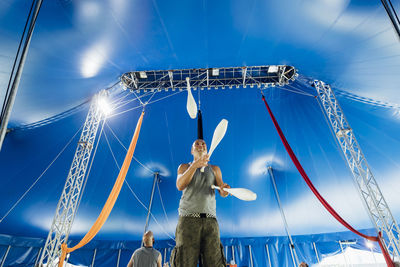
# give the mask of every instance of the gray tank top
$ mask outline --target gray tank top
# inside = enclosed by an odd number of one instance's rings
[[[215,176],[214,172],[210,166],[207,166],[202,174],[199,167],[194,174],[192,179],[188,186],[183,190],[179,205],[179,215],[183,216],[194,213],[207,213],[216,216],[216,206],[215,193],[211,186],[215,184]]]
[[[160,252],[153,248],[149,248],[143,247],[136,250],[133,255],[133,267],[157,267],[157,260],[160,254]]]

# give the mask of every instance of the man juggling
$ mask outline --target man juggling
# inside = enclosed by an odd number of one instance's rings
[[[183,191],[179,206],[179,218],[176,230],[176,246],[171,255],[171,267],[196,267],[200,256],[204,267],[225,267],[226,263],[220,240],[219,229],[218,223],[216,217],[216,208],[215,191],[210,187],[215,184],[221,188],[219,192],[221,196],[226,197],[229,193],[222,189],[231,187],[223,182],[221,170],[218,166],[208,164],[209,158],[207,154],[207,147],[203,139],[198,139],[193,143],[191,151],[194,160],[190,163],[181,164],[178,169],[178,174],[176,184],[179,191]],[[204,167],[204,172],[200,172],[202,167]]]

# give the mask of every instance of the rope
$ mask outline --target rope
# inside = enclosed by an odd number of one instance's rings
[[[155,95],[157,91],[154,91],[154,92],[150,98],[146,101],[145,105],[147,105],[154,96]]]
[[[130,191],[135,198],[142,206],[147,212],[148,210],[148,209],[145,205],[139,198],[133,190],[129,184],[125,179],[124,182],[127,186]],[[107,144],[110,151],[114,160],[114,162],[119,170],[121,170],[121,169],[118,163],[111,147],[109,141],[105,132],[104,132]],[[150,214],[156,223],[160,226],[162,231],[170,238],[175,241],[175,240],[164,228],[158,221],[152,213],[150,211]],[[165,211],[163,203],[162,204],[165,213]],[[167,221],[169,225],[169,221],[167,217]],[[161,194],[160,196],[161,201],[162,203]],[[157,182],[157,186],[158,188],[158,184]]]
[[[58,121],[74,114],[82,110],[92,99],[93,98],[89,98],[77,106],[71,108],[68,110],[63,112],[47,118],[33,123],[25,124],[15,127],[11,129],[12,131],[19,130],[28,130],[43,126]],[[106,90],[110,90],[114,88],[118,83],[114,83],[113,85],[105,89]]]
[[[368,236],[360,232],[355,229],[342,218],[329,204],[322,196],[314,186],[291,148],[278,123],[273,114],[263,94],[262,99],[266,107],[275,127],[286,150],[293,162],[299,172],[308,186],[321,203],[332,216],[339,222],[348,229],[354,233],[367,239],[368,240],[378,242],[388,267],[394,267],[394,264],[390,257],[388,252],[382,243],[382,236],[380,231],[377,237],[373,236]]]
[[[135,96],[138,101],[139,99],[139,101],[141,104],[141,106],[144,106],[144,104],[141,100],[137,95],[134,90],[132,92]]]
[[[160,199],[160,200],[164,214],[165,217],[168,225],[171,226],[167,215],[163,201],[163,200],[159,186],[159,183],[157,183],[157,187]]]
[[[137,98],[133,98],[128,100],[116,107],[114,108],[116,109],[120,108],[130,103],[146,96],[151,94],[151,92],[147,93],[146,93],[142,95]],[[127,94],[128,97],[131,94]]]
[[[69,145],[75,137],[83,127],[83,124],[76,132],[72,137],[67,143],[56,156],[45,169],[34,182],[25,192],[16,202],[6,213],[0,220],[0,224],[9,214],[22,200],[29,192],[39,181],[47,171],[52,165],[59,157]]]
[[[110,116],[107,117],[110,118],[121,115],[125,113],[142,107],[143,106],[136,106],[138,107],[134,107],[118,113],[114,114]],[[171,97],[175,95],[183,92],[184,91],[179,91],[177,92],[176,92],[170,95],[163,97],[160,98],[148,103],[148,104],[152,104],[165,99]]]
[[[107,136],[105,132],[105,136],[108,147],[111,153],[114,160],[114,162],[120,172],[121,169],[117,161],[114,153],[111,147]],[[132,189],[126,180],[124,181],[132,193],[135,197],[138,202],[147,210],[148,210],[146,206],[143,203],[137,196]]]
[[[127,151],[127,149],[124,145],[116,135],[114,131],[112,129],[108,124],[107,122],[106,124],[107,126],[113,135],[124,149]],[[151,173],[154,174],[154,171],[152,170],[148,167],[142,163],[134,156],[133,155],[133,159],[145,169]]]
[[[276,87],[282,90],[288,91],[291,92],[302,95],[313,97],[315,97],[315,96],[306,92],[305,92],[298,88],[292,86],[288,84],[286,86],[290,87],[294,89],[295,89],[297,90],[292,90],[282,86],[283,87]],[[264,90],[267,88],[263,89]]]
[[[151,211],[150,214],[151,216],[158,226],[160,226],[162,231],[171,239],[175,241],[175,240],[165,229],[163,225],[161,225]],[[137,195],[136,195],[131,187],[127,181],[125,181],[126,184],[131,192],[134,196],[145,209],[147,212],[148,210],[148,209],[140,200]]]
[[[134,101],[139,100],[139,99],[149,95],[152,93],[150,92],[143,94],[140,96],[136,98],[136,97],[129,100],[125,101],[125,103],[123,103],[119,106],[116,108],[120,108]]]

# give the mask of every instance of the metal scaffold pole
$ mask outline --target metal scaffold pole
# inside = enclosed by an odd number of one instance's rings
[[[152,206],[154,195],[155,187],[157,182],[158,184],[159,180],[159,174],[160,173],[156,172],[154,174],[153,184],[150,199],[148,210],[148,211],[145,224],[144,233],[146,233],[148,229],[151,213]],[[142,239],[142,246],[144,245]]]
[[[22,55],[18,58],[19,51],[19,47],[16,60],[14,63],[14,67],[18,60],[16,72],[14,77],[11,73],[10,81],[9,85],[11,85],[5,96],[5,105],[1,111],[0,122],[0,150],[1,150],[4,139],[7,132],[7,128],[11,113],[15,100],[23,70],[27,56],[34,29],[36,22],[43,0],[36,1],[34,11],[32,17],[28,16],[29,24],[27,35],[26,37],[22,36],[20,45],[22,45],[22,41],[24,40],[24,44],[22,47]],[[12,74],[14,70],[13,67]]]
[[[298,256],[297,255],[292,237],[290,233],[289,228],[282,205],[280,199],[279,193],[278,192],[272,167],[270,165],[268,168],[269,175],[271,179],[273,186],[275,194],[276,199],[280,210],[282,221],[283,219],[285,230],[289,239],[290,244],[289,245],[293,262],[294,267],[298,266],[299,262]]]
[[[83,127],[82,133],[78,142],[77,147],[67,178],[66,182],[59,201],[56,210],[50,230],[40,259],[39,266],[43,266],[46,262],[48,267],[52,267],[58,265],[58,260],[61,255],[61,244],[67,242],[68,238],[79,203],[83,184],[86,176],[86,172],[94,145],[97,133],[101,120],[104,119],[104,115],[98,104],[99,98],[105,97],[107,93],[103,90],[93,98],[86,120]]]
[[[349,124],[346,119],[342,110],[330,86],[321,81],[314,81],[314,85],[318,93],[319,99],[327,116],[331,127],[336,137],[344,155],[348,165],[352,173],[362,200],[367,210],[373,224],[377,231],[382,233],[384,246],[392,253],[397,260],[400,259],[400,229],[389,208],[367,162]]]

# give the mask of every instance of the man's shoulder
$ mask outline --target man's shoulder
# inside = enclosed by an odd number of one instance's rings
[[[217,165],[215,165],[209,164],[210,167],[215,171],[215,170],[219,170],[221,168]]]
[[[183,171],[187,170],[190,166],[190,164],[188,163],[183,163],[179,165],[178,170],[182,170]]]
[[[137,248],[134,252],[133,254],[134,254],[144,249],[142,248],[144,247],[139,247],[141,248]]]

